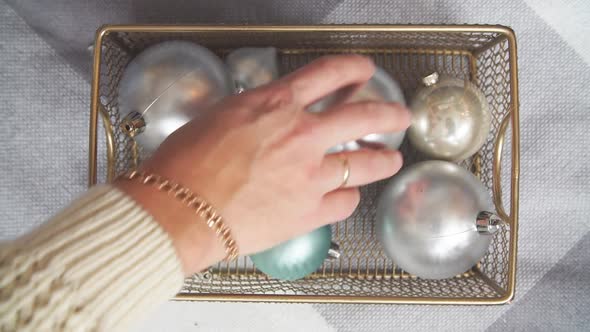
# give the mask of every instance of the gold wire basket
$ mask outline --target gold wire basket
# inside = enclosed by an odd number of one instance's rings
[[[97,183],[97,144],[99,115],[104,125],[106,140],[106,174],[100,175],[107,181],[135,166],[141,158],[132,142],[119,128],[121,118],[118,113],[117,88],[124,69],[131,59],[148,46],[166,40],[190,40],[209,48],[222,57],[236,47],[277,47],[282,74],[289,72],[322,55],[340,53],[360,53],[371,57],[402,85],[406,97],[411,98],[422,77],[435,71],[472,81],[485,93],[492,113],[492,129],[485,144],[475,156],[460,164],[478,176],[493,196],[497,214],[506,222],[500,231],[496,233],[488,253],[477,266],[459,276],[442,280],[424,280],[405,273],[386,257],[376,240],[373,227],[376,198],[383,186],[383,182],[362,188],[362,202],[353,216],[333,226],[333,240],[340,245],[341,255],[339,259],[326,261],[318,271],[305,279],[291,282],[270,279],[256,269],[248,258],[242,257],[229,264],[221,263],[204,272],[187,279],[177,299],[206,300],[307,302],[491,304],[507,303],[514,297],[518,219],[519,132],[516,41],[512,29],[501,26],[466,25],[352,25],[284,26],[168,26],[118,25],[98,29],[95,42],[90,127],[89,185]],[[401,149],[406,157],[406,165],[421,159],[405,142]],[[501,169],[503,156],[510,161],[510,168]],[[503,194],[510,203],[508,213],[503,209]],[[509,191],[502,193],[502,185],[511,187]],[[505,138],[511,143],[504,149]]]

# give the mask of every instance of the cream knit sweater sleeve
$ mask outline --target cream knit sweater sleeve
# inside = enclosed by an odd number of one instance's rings
[[[183,273],[170,238],[156,222],[130,198],[111,186],[104,185],[95,187],[46,223],[25,236],[10,242],[0,244],[0,331],[102,331],[125,330],[130,322],[156,305],[172,297],[182,287]]]

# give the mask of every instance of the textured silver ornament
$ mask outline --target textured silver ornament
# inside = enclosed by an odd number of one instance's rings
[[[342,89],[322,99],[308,107],[308,111],[313,112],[321,112],[332,106],[343,103],[365,101],[380,101],[397,102],[405,105],[405,99],[402,91],[398,83],[383,69],[378,67],[375,73],[367,83],[361,88],[357,90],[349,88]],[[355,141],[346,142],[330,148],[327,152],[332,153],[344,151],[352,151],[364,148],[371,148],[378,149],[383,148],[394,149],[398,149],[402,142],[405,135],[405,130],[400,132],[382,133],[376,133],[368,135]]]
[[[485,142],[489,133],[491,117],[488,104],[484,95],[475,85],[468,81],[450,77],[439,77],[436,72],[423,79],[424,87],[417,94],[410,105],[410,109],[413,113],[412,124],[408,131],[408,138],[414,147],[425,154],[436,159],[455,161],[463,160],[475,154]]]
[[[169,41],[149,47],[132,60],[125,70],[119,85],[118,98],[120,113],[123,117],[121,127],[124,132],[133,137],[146,153],[151,153],[162,143],[164,139],[181,126],[197,116],[220,99],[232,93],[233,89],[230,77],[224,65],[219,58],[207,49],[193,43],[181,41]]]
[[[377,212],[376,233],[379,241],[382,245],[386,254],[402,269],[421,278],[436,279],[448,278],[463,273],[475,265],[487,251],[493,234],[499,227],[500,219],[488,211],[493,211],[492,200],[486,189],[476,177],[464,169],[452,163],[444,161],[426,161],[409,167],[393,178],[382,193],[379,202]]]
[[[258,87],[268,83],[278,78],[279,72],[277,54],[277,50],[272,47],[267,47],[263,48],[240,48],[230,53],[226,58],[226,62],[235,84],[236,92],[240,93],[246,90]]]

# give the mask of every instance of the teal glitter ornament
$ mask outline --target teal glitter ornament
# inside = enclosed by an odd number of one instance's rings
[[[289,240],[269,249],[250,256],[251,259],[259,270],[273,278],[277,279],[290,281],[302,278],[316,271],[322,264],[327,257],[331,247],[331,230],[329,226],[324,226],[306,234]]]

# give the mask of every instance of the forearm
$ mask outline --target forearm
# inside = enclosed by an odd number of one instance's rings
[[[225,248],[213,229],[209,229],[204,219],[180,200],[165,192],[159,190],[154,186],[144,184],[137,180],[127,180],[120,178],[113,185],[134,200],[157,221],[170,237],[186,277],[203,270],[221,260],[225,257]]]
[[[171,238],[163,228],[133,200],[119,190],[109,186],[101,186],[93,189],[38,229],[14,241],[2,244],[0,248],[0,311],[2,330],[53,330],[62,328],[66,330],[110,330],[123,328],[140,313],[144,313],[151,307],[173,296],[182,286],[183,270]]]

